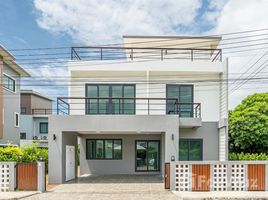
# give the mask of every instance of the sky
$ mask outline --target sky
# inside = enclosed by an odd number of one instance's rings
[[[1,0],[0,15],[0,43],[10,50],[15,49],[49,47],[66,47],[78,45],[96,45],[111,43],[118,43],[122,42],[122,35],[209,35],[268,28],[268,0],[164,0],[104,0],[100,1],[96,0],[74,0],[70,1],[62,0]],[[61,63],[61,67],[56,70],[56,65],[51,68],[52,64],[46,64],[42,63],[34,64],[30,60],[27,64],[21,65],[33,76],[41,75],[46,77],[65,74],[67,71],[64,63]],[[229,57],[229,71],[232,73],[240,73],[246,70],[246,64],[253,62],[266,51],[261,49],[260,51],[248,52],[248,55]],[[229,99],[231,109],[239,103],[244,98],[251,93],[267,91],[263,84],[249,84],[242,87],[231,95]],[[32,88],[51,97],[67,95],[67,91],[66,87],[44,87],[29,84],[28,89]],[[34,51],[11,51],[15,56],[21,54],[26,53],[30,54]],[[57,81],[47,78],[46,82],[61,85]],[[67,54],[70,49],[57,52],[63,52]],[[18,56],[17,59],[20,64],[20,60],[23,58]],[[25,81],[25,88],[29,82]]]

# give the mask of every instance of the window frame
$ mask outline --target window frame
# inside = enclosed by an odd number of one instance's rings
[[[124,87],[127,86],[132,86],[134,91],[134,95],[133,100],[134,100],[133,105],[134,103],[134,109],[133,107],[134,112],[132,114],[118,113],[118,115],[135,115],[136,113],[136,84],[111,84],[99,83],[101,84],[95,83],[86,83],[85,86],[85,97],[90,98],[88,95],[88,86],[96,86],[97,88],[97,97],[95,98],[99,98],[99,86],[108,86],[109,90],[109,97],[107,97],[107,99],[110,98],[112,98],[112,87],[115,86],[122,86],[122,99],[124,99]],[[98,105],[97,109],[97,113],[90,113],[90,108],[89,110],[87,106],[91,103],[86,102],[89,100],[87,98],[85,101],[85,114],[88,115],[102,115],[104,114],[100,113],[99,108],[99,99],[97,99],[97,105]],[[109,112],[103,115],[114,115],[113,114],[111,111],[111,99],[109,101]],[[122,109],[123,112],[124,110],[124,104],[125,103],[121,102],[123,106]]]
[[[91,139],[86,139],[86,160],[122,160],[123,158],[123,141],[122,139],[114,138],[91,138],[93,139],[89,138]],[[94,151],[94,158],[89,158],[88,145],[88,141],[94,141],[96,145],[96,141],[99,140],[103,141],[103,146],[102,144],[103,152],[103,157],[101,158],[96,158],[96,146],[93,148],[95,148]],[[105,158],[105,142],[106,144],[105,140],[112,140],[112,158]],[[114,153],[114,141],[116,141],[117,140],[121,142],[121,158],[115,158]]]
[[[21,114],[26,114],[27,112],[27,108],[25,107],[21,107]],[[25,111],[26,112],[22,112],[23,108]]]
[[[20,126],[20,114],[18,112],[14,112],[14,127],[19,128]]]
[[[48,122],[39,122],[39,134],[48,134]],[[43,125],[46,124],[47,126],[47,132],[41,132],[41,125]]]
[[[20,132],[20,140],[26,140],[27,138],[27,133],[25,132]],[[21,137],[23,133],[24,135],[25,133],[25,138],[23,138]]]
[[[196,161],[198,160],[192,160],[188,159],[190,158],[189,154],[190,156],[190,145],[191,147],[190,142],[193,141],[200,141],[201,147],[200,151],[200,155],[201,159],[199,160],[198,161],[203,161],[203,139],[201,138],[180,138],[179,141],[179,150],[178,154],[179,156],[178,160],[181,161]],[[182,141],[187,141],[188,145],[187,154],[187,160],[181,160],[180,157],[180,142]]]
[[[17,90],[16,83],[16,79],[12,77],[12,76],[5,73],[3,73],[4,77],[3,75],[3,88],[8,91],[13,93],[16,94],[16,88]],[[5,76],[13,81],[14,81],[14,90],[9,89],[11,88],[5,87],[4,80]]]
[[[166,99],[167,97],[166,104],[166,114],[170,114],[168,112],[168,97],[169,99],[168,94],[168,87],[170,86],[174,86],[179,87],[179,94],[180,92],[180,88],[184,86],[188,86],[189,87],[190,85],[192,94],[191,102],[188,103],[193,103],[194,101],[194,84],[166,84]],[[192,113],[191,118],[193,115],[193,111],[192,111],[191,115]],[[179,101],[181,100],[179,99],[178,99]],[[179,113],[178,113],[179,115],[181,114]]]

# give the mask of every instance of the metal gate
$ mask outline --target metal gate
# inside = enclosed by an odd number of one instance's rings
[[[165,163],[165,189],[170,189],[170,163]]]
[[[20,190],[37,190],[38,175],[37,164],[38,163],[18,163],[17,166],[17,189]]]
[[[210,166],[209,164],[206,164],[202,165],[192,165],[192,191],[210,191]]]
[[[248,167],[248,191],[264,191],[265,189],[265,165],[263,164],[249,164]]]

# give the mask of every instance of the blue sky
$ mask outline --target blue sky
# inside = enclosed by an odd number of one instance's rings
[[[8,49],[15,49],[49,47],[71,46],[76,45],[88,45],[114,43],[122,43],[122,35],[206,35],[241,31],[264,28],[268,28],[267,23],[268,14],[266,9],[268,6],[268,0],[158,0],[74,0],[70,1],[64,0],[2,0],[0,8],[0,43]],[[22,65],[34,76],[44,76],[46,77],[66,74],[66,67],[64,63],[58,64],[47,64],[41,63]],[[54,98],[57,96],[67,95],[67,91],[66,87],[44,87],[34,85],[29,87]],[[230,58],[230,72],[241,72],[241,68],[251,57],[238,57],[234,58]],[[236,92],[230,100],[230,106],[231,108],[238,104],[241,100],[249,94],[258,91],[257,90],[240,90]],[[59,83],[55,80],[47,78],[46,83],[57,84]],[[20,51],[24,53],[32,53],[32,51]],[[64,53],[69,52],[71,51],[65,48]],[[48,52],[63,52],[58,50]],[[18,63],[22,57],[17,57]],[[15,56],[20,53],[12,52]]]

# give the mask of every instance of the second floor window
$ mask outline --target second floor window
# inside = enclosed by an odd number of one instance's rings
[[[48,132],[48,123],[46,122],[40,122],[39,126],[40,132],[39,130],[40,134],[47,134]]]
[[[17,91],[16,90],[16,88],[15,83],[16,83],[15,79],[14,79],[9,76],[5,74],[4,73],[3,84],[4,88],[5,88],[13,92]]]
[[[86,87],[86,97],[90,97],[86,101],[86,114],[135,114],[135,85],[125,84],[116,84],[112,85],[104,84],[87,84]]]
[[[166,87],[167,93],[167,97],[165,98],[174,98],[174,100],[167,100],[167,103],[166,108],[167,114],[179,114],[180,117],[193,117],[193,105],[190,103],[193,103],[193,85],[167,85]],[[176,99],[175,101],[176,98],[179,104],[178,105],[174,104],[176,103]]]
[[[21,107],[21,114],[26,114],[26,107]]]

